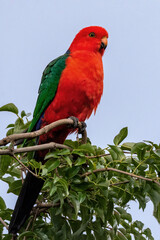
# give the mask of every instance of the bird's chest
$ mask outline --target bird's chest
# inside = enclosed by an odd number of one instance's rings
[[[47,109],[45,113],[45,118],[51,122],[57,120],[61,118],[66,118],[70,116],[78,117],[80,121],[83,121],[90,116],[93,110],[96,111],[97,105],[99,104],[100,100],[103,90],[103,69],[101,56],[91,55],[87,55],[79,54],[78,56],[74,55],[68,58],[66,62],[66,67],[63,72],[61,76],[57,91],[55,97]]]
[[[72,102],[77,102],[78,100],[78,103],[83,105],[84,106],[88,106],[88,108],[94,110],[92,109],[96,108],[100,100],[103,90],[103,70],[102,59],[100,55],[101,54],[93,54],[87,53],[89,54],[80,54],[76,55],[76,54],[67,59],[66,65],[66,69],[63,74],[62,77],[60,85],[62,84],[64,89],[66,89],[66,93],[69,97]]]

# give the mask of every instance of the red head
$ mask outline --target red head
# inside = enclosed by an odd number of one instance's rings
[[[79,50],[84,50],[89,51],[100,52],[100,53],[102,56],[106,47],[107,47],[108,33],[104,28],[97,26],[90,26],[92,27],[87,27],[81,30],[75,37],[69,49],[71,52]]]

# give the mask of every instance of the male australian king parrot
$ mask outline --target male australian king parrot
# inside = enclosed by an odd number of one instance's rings
[[[84,121],[89,118],[93,110],[95,112],[102,96],[103,88],[103,70],[102,57],[107,45],[108,33],[104,28],[96,26],[91,26],[83,29],[77,34],[66,53],[49,63],[43,73],[39,89],[39,93],[31,124],[28,131],[30,132],[41,128],[57,120],[67,118],[73,116],[79,119],[79,121]],[[24,182],[13,213],[9,228],[9,233],[16,234],[29,216],[31,210],[39,194],[44,182],[43,180],[34,176],[28,172]],[[54,129],[45,134],[41,135],[37,140],[37,144],[47,143],[53,141],[59,143],[63,143],[69,133],[73,131],[73,129],[62,126]],[[37,151],[34,156],[35,160],[39,161],[43,161],[46,151]]]

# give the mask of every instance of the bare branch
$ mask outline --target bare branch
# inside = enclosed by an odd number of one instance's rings
[[[98,169],[91,171],[93,172],[87,172],[81,175],[81,177],[85,177],[91,175],[93,173],[100,172],[111,171],[116,172],[130,176],[134,178],[142,179],[143,180],[156,183],[158,185],[160,185],[160,182],[157,181],[152,179],[136,175],[132,173],[126,172],[118,169],[112,168],[100,168],[102,169]]]
[[[58,206],[61,204],[59,203],[47,203],[43,202],[45,203],[41,202],[43,203],[40,202],[39,201],[35,207],[36,208],[48,208]]]
[[[61,148],[72,150],[71,148],[65,145],[56,143],[55,142],[52,142],[48,143],[39,145],[26,147],[20,148],[15,148],[17,149],[12,148],[12,149],[10,148],[2,150],[0,150],[0,155],[10,155],[20,153],[35,151],[43,150],[52,149]]]
[[[73,124],[73,120],[71,119],[63,119],[56,121],[48,125],[47,125],[41,129],[33,132],[22,133],[10,135],[6,137],[1,140],[0,141],[0,146],[4,146],[11,142],[15,141],[16,140],[23,139],[34,138],[39,136],[48,132],[52,129],[62,125],[71,125]],[[82,137],[85,143],[86,141],[86,131],[84,131],[82,135],[83,135]],[[79,127],[81,128],[82,126],[81,122],[78,122]]]

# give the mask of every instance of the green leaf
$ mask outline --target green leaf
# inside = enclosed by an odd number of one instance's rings
[[[9,124],[9,126],[8,124],[6,128],[9,128],[14,127],[14,124]]]
[[[149,240],[154,240],[153,236],[152,238],[151,230],[148,228],[146,229],[145,229],[143,233],[147,236]]]
[[[7,131],[6,136],[12,135],[14,132],[14,128],[11,128]]]
[[[124,208],[120,207],[116,207],[116,210],[121,214],[126,214],[127,213]]]
[[[86,193],[82,192],[79,192],[78,195],[78,200],[80,203],[84,202],[84,201],[86,198]]]
[[[6,205],[2,197],[0,197],[0,210],[5,210],[6,209]]]
[[[69,149],[63,149],[59,151],[58,154],[60,156],[70,155],[71,153]]]
[[[81,239],[80,238],[80,237],[83,231],[85,231],[86,228],[88,224],[90,219],[88,221],[84,222],[83,221],[79,228],[76,232],[74,232],[72,236],[73,236],[73,240]]]
[[[69,139],[65,140],[64,144],[72,148],[72,149],[77,148],[78,148],[78,142],[77,141],[67,140]]]
[[[57,189],[56,194],[57,192],[60,202],[60,207],[61,209],[64,203],[64,195],[62,189],[58,188]],[[58,212],[60,210],[59,208]],[[55,201],[55,200],[54,199],[54,201]]]
[[[59,166],[60,165],[60,161],[58,158],[55,162],[54,159],[51,159],[47,161],[45,165],[45,169],[46,167],[48,171],[49,172],[53,170]]]
[[[153,187],[157,187],[155,186],[157,185],[153,186],[152,187],[148,192],[148,194],[150,198],[153,203],[155,208],[157,208],[157,207],[160,203],[160,192],[156,191],[158,190]]]
[[[12,236],[9,234],[3,234],[3,240],[11,240]]]
[[[58,156],[59,150],[60,149],[56,149],[56,150],[50,152],[46,154],[45,159],[46,160],[52,158],[60,158],[59,154]],[[52,159],[52,161],[53,161],[53,160]],[[48,161],[47,160],[47,162],[48,162]]]
[[[14,180],[15,179],[11,176],[5,178],[1,178],[1,180],[9,184],[10,185]]]
[[[113,141],[115,145],[118,145],[127,137],[128,133],[128,129],[129,128],[125,127],[121,129],[118,135],[116,135]]]
[[[146,149],[147,150],[152,146],[150,146],[143,142],[138,142],[140,143],[135,143],[132,148],[131,150],[131,154],[137,153],[141,150]]]
[[[44,230],[40,231],[36,231],[37,236],[41,238],[40,239],[46,240],[50,240],[50,238],[48,238],[48,237],[45,233],[41,232]]]
[[[119,240],[129,240],[122,234],[124,233],[122,233],[118,231],[117,234]]]
[[[78,158],[75,163],[75,166],[78,166],[86,163],[86,157],[78,157]]]
[[[126,214],[121,214],[121,218],[124,219],[128,220],[130,223],[132,220],[132,218],[130,214],[128,213],[124,213]]]
[[[0,177],[4,175],[6,172],[12,160],[12,157],[11,157],[7,155],[0,155]]]
[[[73,178],[76,174],[77,175],[80,169],[80,167],[79,166],[70,168],[69,169],[66,173],[69,178]]]
[[[153,214],[155,218],[156,218],[159,223],[160,223],[160,203],[155,207],[154,208],[154,213]]]
[[[21,112],[21,118],[26,117],[24,116],[28,116],[27,115],[24,110]]]
[[[46,175],[48,173],[48,169],[43,166],[42,171],[42,176]]]
[[[57,191],[57,187],[53,184],[50,190],[50,194],[49,192],[50,196],[53,196],[56,191]]]
[[[133,142],[125,142],[127,143],[123,143],[121,146],[122,149],[125,150],[131,151],[132,147],[136,144]]]
[[[133,225],[135,227],[139,229],[140,230],[142,230],[144,226],[144,225],[140,220],[139,222],[138,220],[134,222]]]
[[[22,132],[23,129],[24,131],[25,127],[25,126],[22,118],[18,118],[15,123],[14,129],[14,133],[17,133]]]
[[[26,231],[22,233],[21,233],[18,238],[19,240],[23,238],[25,236],[29,236],[27,237],[31,236],[32,237],[36,236],[35,232],[30,231]],[[33,239],[34,239],[35,238],[33,238]]]
[[[76,215],[77,215],[80,209],[80,201],[77,200],[79,199],[75,198],[77,197],[72,194],[71,193],[69,197],[72,203],[75,210]]]
[[[68,184],[66,180],[61,178],[59,180],[60,185],[61,184],[65,191],[67,196],[69,195],[68,186]]]
[[[16,180],[18,181],[14,181],[13,184],[12,182],[7,192],[8,193],[12,192],[13,193],[16,195],[18,195],[22,186],[22,181],[20,180]]]
[[[18,108],[12,103],[8,103],[10,104],[2,105],[4,106],[0,107],[0,111],[8,111],[16,114],[17,116],[18,114]]]
[[[21,173],[20,169],[19,169],[14,166],[12,166],[12,167],[8,169],[6,173],[7,173],[14,177],[20,178],[21,177]]]
[[[36,169],[40,168],[41,164],[41,163],[36,161],[35,159],[31,159],[29,162],[32,167]]]
[[[79,155],[77,156],[84,157],[85,156],[81,149],[74,149],[72,152],[72,154]]]
[[[114,151],[115,155],[116,153],[116,158],[112,160],[122,160],[126,158],[125,155],[121,149],[122,148],[120,148],[117,146],[111,145],[107,145],[112,149],[110,150]],[[114,155],[112,153],[110,154]]]
[[[27,119],[30,115],[31,117],[31,113],[27,113],[26,115]]]
[[[62,158],[64,158],[67,163],[68,163],[69,167],[72,167],[72,162],[69,156],[65,156]]]
[[[94,147],[89,143],[85,143],[87,144],[83,144],[78,147],[78,150],[79,148],[82,152],[87,153],[91,153],[95,154],[95,152]]]
[[[96,208],[97,217],[100,217],[103,223],[105,222],[104,210],[100,208]]]

